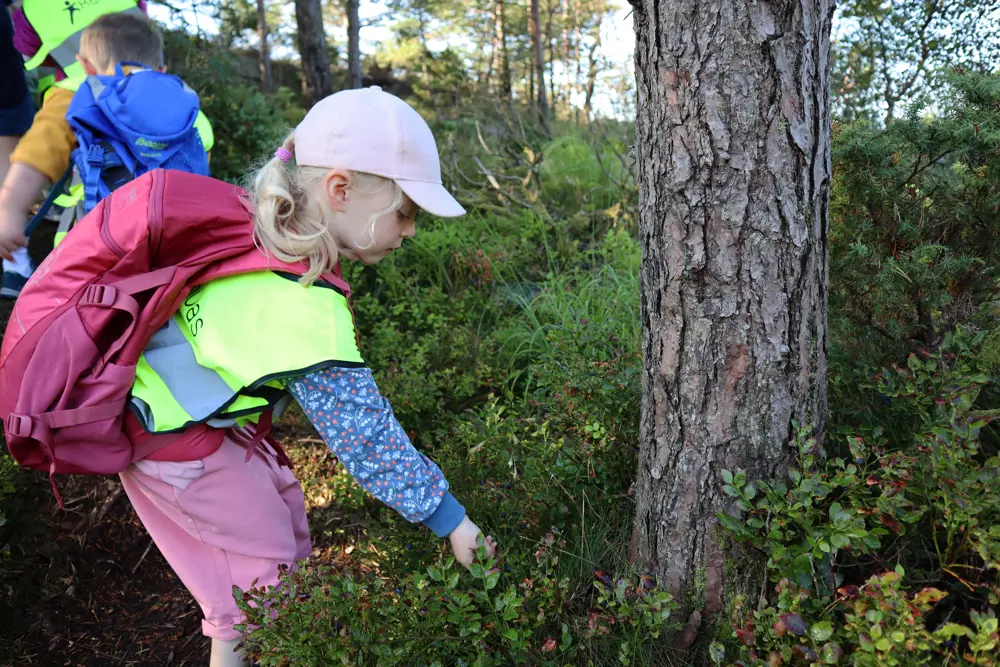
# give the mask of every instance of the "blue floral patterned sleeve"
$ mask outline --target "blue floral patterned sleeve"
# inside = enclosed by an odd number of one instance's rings
[[[449,486],[438,466],[415,449],[394,415],[390,405],[380,393],[368,368],[331,368],[287,381],[287,388],[335,455],[361,486],[382,502],[400,512],[407,521],[423,523],[441,537],[447,536],[464,518],[465,510],[448,491]]]

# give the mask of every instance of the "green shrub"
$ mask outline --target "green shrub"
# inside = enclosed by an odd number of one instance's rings
[[[375,373],[381,390],[391,402],[402,424],[417,432],[427,431],[439,423],[446,411],[459,412],[479,396],[490,374],[490,355],[484,329],[488,330],[494,318],[491,295],[494,285],[490,257],[480,250],[473,250],[467,229],[460,225],[439,224],[420,231],[407,245],[406,251],[383,261],[377,269],[351,264],[345,266],[345,276],[354,291],[352,306],[356,316],[363,357]]]
[[[647,578],[613,581],[601,572],[587,594],[594,606],[589,610],[559,571],[560,553],[567,545],[554,534],[547,534],[530,557],[506,559],[503,568],[480,547],[478,560],[466,574],[449,557],[408,576],[374,574],[370,569],[340,570],[312,566],[284,574],[278,588],[233,591],[250,627],[258,628],[243,642],[249,656],[262,666],[351,664],[356,665],[548,665],[583,664],[601,654],[617,655],[620,664],[628,664],[668,627],[672,600]]]
[[[720,516],[724,529],[736,540],[765,555],[769,578],[778,597],[758,610],[747,601],[736,606],[736,635],[743,643],[738,653],[750,664],[792,664],[793,657],[815,663],[843,655],[848,663],[859,665],[921,665],[960,658],[970,664],[992,665],[999,639],[992,609],[1000,605],[1000,487],[995,483],[1000,461],[988,431],[995,412],[978,407],[984,389],[996,381],[979,370],[977,348],[985,336],[960,333],[946,336],[939,350],[921,356],[910,355],[906,367],[885,368],[871,380],[872,392],[882,396],[885,425],[895,427],[889,438],[881,426],[868,425],[830,445],[833,456],[820,459],[815,442],[800,433],[797,462],[784,482],[749,481],[741,472],[723,472],[724,489],[744,513],[743,518]],[[805,630],[790,631],[789,617]]]
[[[1000,638],[996,614],[993,609],[971,612],[969,625],[944,623],[934,631],[929,630],[924,619],[947,594],[933,587],[925,587],[913,593],[904,588],[904,569],[897,565],[895,570],[872,576],[861,586],[843,586],[834,599],[814,600],[808,590],[786,580],[780,580],[774,589],[777,600],[775,604],[755,611],[741,599],[735,607],[742,620],[734,633],[739,640],[739,654],[745,658],[736,664],[765,667],[801,664],[849,664],[862,667],[905,666],[945,664],[995,665]],[[715,663],[724,663],[725,649],[716,643],[712,648]],[[826,609],[836,612],[837,623],[829,619],[829,613],[817,612],[817,602],[828,602]]]
[[[253,84],[241,83],[237,64],[239,55],[216,44],[179,31],[166,31],[165,36],[165,50],[168,69],[189,84],[199,95],[202,110],[213,126],[215,144],[211,152],[210,169],[214,178],[241,184],[253,165],[263,158],[269,158],[287,133],[305,114],[293,91],[283,88],[273,95],[265,95]]]
[[[499,362],[536,405],[561,415],[564,421],[595,433],[636,444],[640,393],[639,372],[641,368],[639,304],[639,245],[620,228],[609,232],[600,246],[586,256],[593,269],[564,272],[521,292],[509,291],[510,298],[520,306],[521,316],[509,318],[495,334],[499,347]]]
[[[613,151],[624,153],[628,150],[623,141],[598,142],[573,135],[567,135],[556,139],[544,147],[545,158],[541,167],[542,186],[546,196],[556,202],[577,203],[586,211],[595,212],[612,208],[620,201],[621,191],[616,182],[628,181],[631,177]]]

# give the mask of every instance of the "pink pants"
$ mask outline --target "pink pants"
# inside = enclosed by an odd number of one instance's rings
[[[243,620],[233,598],[233,585],[246,590],[256,578],[259,585],[275,585],[279,564],[292,564],[311,555],[311,545],[302,489],[290,470],[277,464],[273,453],[262,444],[249,463],[244,461],[247,450],[227,437],[219,449],[205,459],[187,462],[138,461],[120,475],[124,489],[143,524],[162,554],[203,610],[203,634],[216,640],[231,641],[241,636],[232,627]]]

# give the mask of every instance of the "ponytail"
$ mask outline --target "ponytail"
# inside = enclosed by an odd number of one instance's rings
[[[329,170],[312,167],[295,167],[278,157],[272,157],[254,176],[250,191],[254,214],[254,230],[256,239],[264,249],[281,261],[292,263],[304,261],[310,266],[300,281],[306,285],[312,284],[320,274],[334,267],[338,259],[338,251],[334,238],[324,220],[322,209],[309,195],[310,189]],[[294,156],[294,132],[282,142],[282,148]]]

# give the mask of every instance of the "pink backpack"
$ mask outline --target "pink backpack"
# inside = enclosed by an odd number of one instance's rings
[[[256,247],[244,191],[232,185],[188,172],[154,170],[119,188],[89,213],[40,265],[17,300],[0,347],[0,410],[9,451],[20,465],[48,472],[58,499],[54,476],[58,473],[114,475],[153,451],[138,451],[123,431],[123,420],[139,357],[154,333],[164,325],[195,286],[223,276],[271,270],[303,275],[306,265],[282,263]],[[338,272],[321,278],[349,293]],[[254,444],[266,435],[258,432]]]

